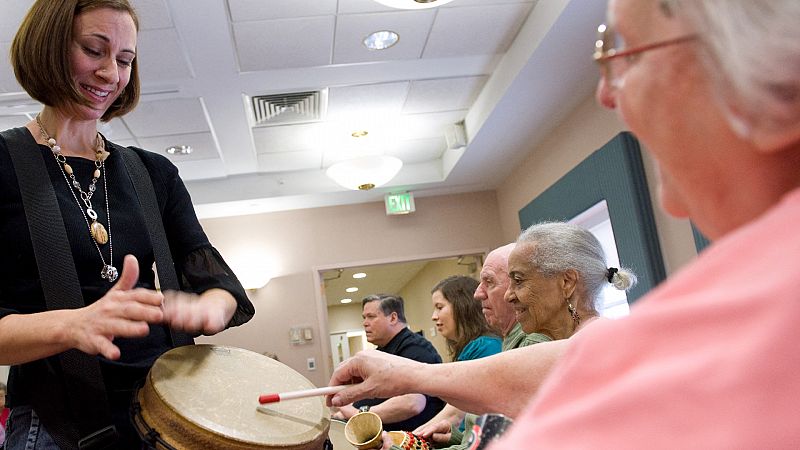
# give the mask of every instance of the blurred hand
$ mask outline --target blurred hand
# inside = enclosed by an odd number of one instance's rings
[[[332,417],[336,419],[347,421],[355,414],[359,413],[359,410],[350,404],[339,407]]]
[[[425,364],[415,361],[375,350],[365,350],[343,362],[334,372],[329,384],[336,385],[358,383],[333,395],[326,398],[327,405],[340,407],[364,398],[389,398],[408,393],[406,383],[411,376],[424,370]]]
[[[149,333],[149,323],[159,323],[164,319],[161,307],[163,296],[158,292],[140,288],[134,289],[139,273],[138,262],[132,254],[124,257],[122,272],[118,281],[105,295],[90,305],[80,309],[70,310],[67,328],[69,334],[67,338],[71,347],[92,355],[99,354],[114,361],[120,357],[120,349],[112,342],[115,337],[142,337]]]
[[[163,306],[164,323],[172,329],[185,332],[212,335],[224,330],[235,311],[236,303],[232,296],[227,292],[220,289],[212,289],[200,295],[178,291],[165,291]]]
[[[424,438],[438,444],[448,444],[451,437],[451,423],[445,419],[432,424],[424,425],[413,431],[413,434]]]
[[[380,450],[391,450],[391,448],[393,444],[393,442],[388,432],[384,431],[382,433],[382,445]]]

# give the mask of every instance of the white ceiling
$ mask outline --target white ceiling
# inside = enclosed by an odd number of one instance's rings
[[[437,8],[411,11],[387,8],[371,0],[132,0],[140,15],[139,54],[143,96],[137,110],[101,128],[113,141],[162,153],[170,145],[189,144],[195,151],[187,157],[169,156],[179,168],[201,218],[376,201],[389,192],[411,190],[422,196],[493,189],[560,120],[592,92],[597,75],[590,58],[595,26],[603,20],[605,0],[457,0]],[[366,192],[344,190],[323,174],[332,163],[364,154],[387,154],[403,159],[404,169],[386,186]],[[322,92],[321,119],[293,124],[255,125],[250,99],[254,96],[302,92]],[[0,66],[0,128],[21,126],[41,108],[20,89],[8,64]],[[15,30],[33,0],[0,0],[0,51],[7,55]],[[384,51],[371,51],[360,43],[370,31],[393,30],[401,36],[397,45]],[[468,145],[464,148],[448,148],[445,134],[459,121],[465,122]],[[349,134],[364,128],[369,136],[356,140]]]

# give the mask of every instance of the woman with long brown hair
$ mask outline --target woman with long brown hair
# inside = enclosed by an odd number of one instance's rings
[[[436,326],[439,333],[446,339],[450,356],[453,361],[459,361],[475,359],[501,352],[502,341],[490,328],[481,310],[480,303],[473,299],[473,295],[479,283],[475,279],[465,276],[451,276],[437,283],[431,291],[433,308],[432,319]]]

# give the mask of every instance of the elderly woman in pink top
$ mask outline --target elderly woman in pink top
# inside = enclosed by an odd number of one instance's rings
[[[597,94],[601,104],[616,111],[660,164],[660,203],[672,216],[689,217],[715,242],[692,263],[637,304],[629,318],[593,325],[569,341],[567,346],[537,358],[545,343],[483,360],[480,367],[463,363],[452,364],[446,383],[457,386],[467,380],[479,386],[481,371],[497,382],[497,376],[530,380],[527,394],[516,384],[491,391],[492,401],[512,412],[520,405],[516,398],[539,391],[504,438],[490,449],[553,448],[800,448],[797,398],[800,393],[800,355],[795,344],[800,337],[800,231],[800,2],[793,0],[609,0],[607,25],[601,27],[595,55],[602,72]],[[486,394],[462,392],[458,399],[433,382],[410,386],[401,381],[399,387],[441,396],[451,403],[489,404]],[[334,384],[349,378],[371,379],[383,371],[381,361],[358,360],[334,377]],[[552,372],[547,366],[561,358]]]

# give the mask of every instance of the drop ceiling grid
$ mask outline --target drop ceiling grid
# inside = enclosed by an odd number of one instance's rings
[[[439,11],[429,38],[429,42],[423,54],[423,58],[430,58],[453,57],[467,54],[474,55],[500,54],[505,53],[531,9],[532,5],[527,3],[519,4],[505,4],[474,7],[450,8],[443,8]]]
[[[332,15],[336,14],[337,4],[337,0],[315,0],[311,1],[291,0],[270,0],[267,7],[265,0],[228,0],[228,4],[232,20],[235,22],[268,20],[328,15]]]
[[[332,42],[335,23],[335,15],[304,18],[279,19],[266,21],[234,22],[233,27],[237,53],[242,71],[254,71],[303,67],[325,66],[331,64]]]

